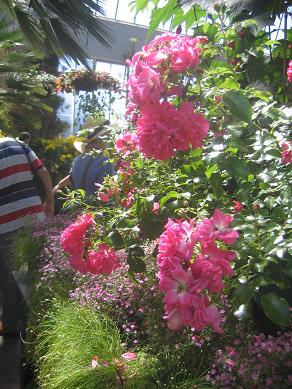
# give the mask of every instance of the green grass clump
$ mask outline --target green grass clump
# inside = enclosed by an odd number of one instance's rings
[[[157,373],[157,359],[153,356],[151,356],[143,352],[139,352],[136,359],[127,363],[125,386],[124,385],[125,389],[157,389],[158,387],[156,379]]]
[[[22,228],[18,230],[14,233],[12,241],[10,250],[11,256],[11,265],[14,270],[25,270],[33,271],[37,269],[38,256],[39,256],[44,244],[44,238],[40,237],[36,238],[33,234],[34,230],[34,226],[27,226],[26,228]]]
[[[36,343],[35,355],[38,366],[38,378],[41,386],[47,389],[101,389],[114,388],[117,377],[115,368],[111,365],[104,367],[92,368],[91,363],[93,356],[98,355],[99,359],[109,361],[119,357],[123,351],[118,330],[112,322],[107,318],[86,307],[81,307],[72,303],[62,303],[58,302],[54,307],[43,319],[39,329],[39,334]]]

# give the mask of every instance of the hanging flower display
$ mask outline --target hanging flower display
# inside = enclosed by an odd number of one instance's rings
[[[75,70],[60,74],[58,78],[55,79],[55,92],[69,92],[76,91],[77,94],[80,91],[88,91],[86,92],[94,91],[100,89],[110,90],[115,91],[119,90],[120,86],[119,82],[115,79],[107,72],[93,72],[86,70]]]

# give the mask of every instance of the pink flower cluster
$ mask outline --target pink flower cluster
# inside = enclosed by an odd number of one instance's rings
[[[103,243],[98,246],[98,250],[90,250],[91,243],[90,236],[90,228],[95,225],[93,215],[89,214],[84,214],[79,216],[75,223],[74,223],[69,226],[62,232],[60,242],[65,252],[69,253],[69,263],[72,268],[82,273],[102,274],[100,273],[110,274],[117,268],[121,266],[114,250],[104,243]]]
[[[115,149],[117,152],[122,154],[126,156],[137,150],[137,137],[134,133],[128,132],[127,132],[123,134],[116,140],[115,145]]]
[[[149,158],[154,158],[160,160],[165,160],[175,155],[176,151],[185,151],[191,148],[201,147],[204,139],[208,132],[209,124],[202,114],[194,112],[194,103],[186,102],[181,99],[181,104],[176,107],[166,99],[170,96],[183,96],[183,84],[180,79],[180,74],[196,67],[199,57],[199,45],[206,40],[202,37],[193,38],[171,33],[167,33],[157,37],[139,52],[135,54],[131,61],[127,61],[133,70],[128,82],[129,97],[128,114],[136,109],[137,125],[137,141],[139,149]],[[137,117],[137,110],[141,111]]]
[[[292,83],[292,60],[290,60],[289,65],[287,70],[288,82],[291,83]]]
[[[191,148],[201,147],[204,139],[208,133],[209,125],[208,121],[199,113],[194,113],[194,107],[192,102],[183,102],[179,107],[175,107],[167,101],[163,101],[162,103],[158,103],[154,106],[145,107],[140,118],[137,120],[137,128],[139,147],[148,158],[154,157],[159,160],[166,160],[175,155],[176,151],[185,151]]]
[[[285,165],[292,163],[292,140],[284,142],[281,144],[282,154],[282,163]],[[292,67],[291,69],[291,75],[292,73]]]
[[[225,215],[218,208],[210,219],[206,218],[194,225],[194,220],[175,220],[169,219],[165,227],[165,231],[160,237],[157,261],[159,269],[158,277],[160,290],[165,292],[164,302],[165,306],[165,318],[170,329],[177,330],[188,325],[199,332],[209,325],[218,333],[224,332],[220,327],[220,316],[217,308],[210,301],[209,293],[220,293],[224,287],[222,278],[233,273],[230,263],[236,256],[235,252],[225,249],[225,245],[232,244],[239,236],[238,232],[229,226],[233,219],[232,215]]]

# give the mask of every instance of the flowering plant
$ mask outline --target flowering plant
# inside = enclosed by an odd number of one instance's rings
[[[209,382],[213,385],[218,385],[227,389],[248,387],[261,389],[268,388],[289,388],[292,383],[291,366],[292,368],[292,333],[288,331],[274,336],[270,335],[267,336],[262,333],[251,336],[246,340],[237,338],[232,346],[228,345],[223,349],[217,350],[212,366],[206,377]]]

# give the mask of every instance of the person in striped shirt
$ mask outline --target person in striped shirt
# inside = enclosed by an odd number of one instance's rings
[[[2,333],[8,335],[16,334],[19,328],[19,316],[17,309],[16,287],[10,271],[9,260],[9,249],[12,235],[15,231],[35,221],[39,221],[54,215],[54,205],[50,175],[39,159],[29,146],[12,138],[5,137],[0,139],[0,287],[2,291],[3,298],[2,311]],[[43,205],[33,182],[33,173],[39,174],[45,189],[45,201]]]

